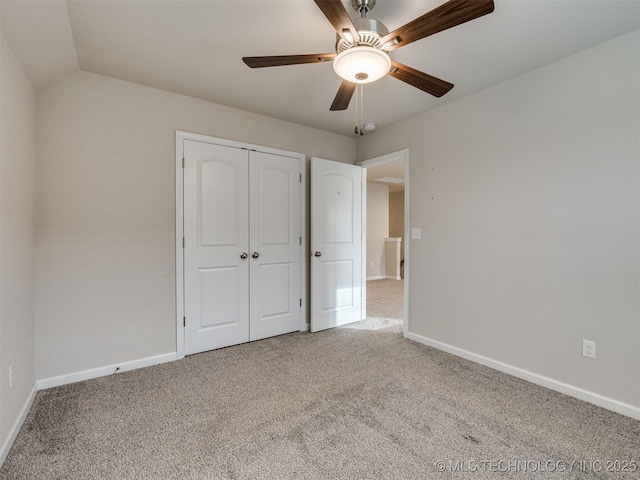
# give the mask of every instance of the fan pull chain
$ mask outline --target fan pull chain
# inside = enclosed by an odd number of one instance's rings
[[[360,129],[360,136],[364,135],[363,121],[364,117],[364,86],[362,83],[360,86],[360,95],[361,99],[360,104],[360,123],[359,121]]]
[[[356,118],[355,135],[364,135],[363,121],[364,115],[364,97],[363,99],[364,91],[364,85],[361,83],[357,83],[355,95],[356,99]]]
[[[358,103],[359,105],[358,98],[358,89],[360,86],[360,84],[356,84],[356,96],[355,94],[356,100],[356,110],[355,108],[356,118],[355,135],[358,135],[359,133],[358,120],[358,110],[359,112]]]

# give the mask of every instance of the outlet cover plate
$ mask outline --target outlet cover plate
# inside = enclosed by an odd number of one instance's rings
[[[595,359],[596,357],[596,346],[594,341],[584,340],[583,341],[583,351],[582,355],[585,357]]]

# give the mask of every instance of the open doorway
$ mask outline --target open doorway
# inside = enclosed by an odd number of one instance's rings
[[[358,163],[365,169],[366,183],[365,207],[366,219],[365,279],[366,283],[366,319],[378,319],[386,323],[403,323],[406,331],[407,280],[407,259],[408,249],[405,244],[407,228],[408,208],[408,187],[407,176],[408,150],[402,151]]]

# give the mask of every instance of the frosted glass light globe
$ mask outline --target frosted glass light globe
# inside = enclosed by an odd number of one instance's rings
[[[364,46],[357,46],[346,50],[337,55],[334,59],[333,64],[334,71],[343,79],[353,83],[370,83],[384,77],[389,71],[391,67],[391,61],[388,55],[383,51],[372,47]]]

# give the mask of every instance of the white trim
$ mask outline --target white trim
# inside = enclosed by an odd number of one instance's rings
[[[35,383],[18,417],[11,428],[7,437],[0,450],[0,467],[4,463],[17,436],[30,410],[38,390],[37,384]]]
[[[184,197],[184,170],[182,166],[182,161],[184,154],[184,140],[190,140],[236,148],[240,148],[297,159],[300,165],[299,172],[301,176],[300,186],[301,218],[299,235],[302,239],[300,251],[300,294],[302,301],[300,320],[300,330],[304,331],[309,328],[307,315],[308,309],[308,285],[306,265],[307,253],[306,220],[306,155],[302,153],[268,147],[225,139],[199,134],[176,130],[175,146],[176,150],[176,228],[175,248],[176,278],[176,359],[184,358],[184,260],[183,251],[184,223],[183,217]]]
[[[178,358],[177,352],[169,353],[140,359],[131,361],[97,368],[49,378],[37,380],[37,389],[41,390],[91,379],[110,375],[136,369],[169,362],[177,360]]]
[[[388,275],[383,278],[387,279],[396,280],[400,280],[403,279],[399,276],[394,276]]]
[[[576,398],[623,415],[640,420],[640,408],[623,402],[558,381],[496,360],[413,333],[406,332],[404,337],[417,342],[444,351],[465,359],[469,360],[547,388]]]
[[[308,315],[309,311],[308,292],[307,260],[309,258],[308,241],[307,243],[306,227],[307,205],[306,200],[307,166],[306,155],[302,155],[300,159],[300,172],[301,176],[300,189],[300,199],[301,203],[300,214],[300,235],[301,239],[300,260],[300,276],[301,286],[300,295],[302,300],[301,311],[301,331],[309,331],[309,320]]]
[[[183,252],[184,224],[183,216],[184,190],[184,170],[182,164],[182,160],[184,157],[184,140],[188,136],[182,132],[176,130],[176,190],[176,232],[175,255],[176,269],[175,273],[176,277],[176,353],[177,359],[184,358],[184,325],[183,321],[184,315],[184,257],[181,253]]]
[[[404,261],[402,274],[404,274],[404,288],[405,296],[404,300],[405,316],[403,331],[406,335],[409,331],[409,321],[410,315],[409,300],[410,296],[409,287],[409,280],[410,264],[409,260],[410,242],[409,243],[410,235],[410,200],[409,191],[410,177],[409,173],[410,169],[409,150],[406,149],[401,152],[403,152],[405,163],[405,180],[404,209],[404,229]]]
[[[243,149],[256,150],[265,153],[305,160],[306,156],[302,153],[264,146],[215,137],[199,134],[176,130],[176,139],[191,140],[206,143]]]
[[[368,277],[367,276],[366,281],[379,280],[383,280],[381,279],[389,278],[383,275],[377,275],[379,276],[374,276]]]
[[[368,178],[366,168],[361,168],[361,278],[363,279],[361,287],[361,320],[367,319],[367,290],[366,279],[367,265],[367,214]]]
[[[362,166],[366,173],[366,168],[382,164],[400,160],[404,160],[405,179],[404,202],[404,240],[404,277],[405,281],[404,290],[404,316],[403,329],[405,337],[409,333],[408,328],[410,315],[409,304],[409,267],[410,241],[410,220],[409,209],[410,211],[409,192],[410,179],[409,170],[409,148],[401,150],[366,160],[357,163],[357,165]],[[363,272],[366,272],[366,264],[364,264]],[[363,278],[366,278],[366,273],[363,273]],[[363,251],[366,251],[366,243]]]
[[[389,153],[384,155],[361,161],[356,163],[356,164],[365,168],[401,160],[408,160],[409,154],[409,149],[404,149],[398,151]],[[405,188],[406,186],[406,181],[407,177],[405,172]]]

